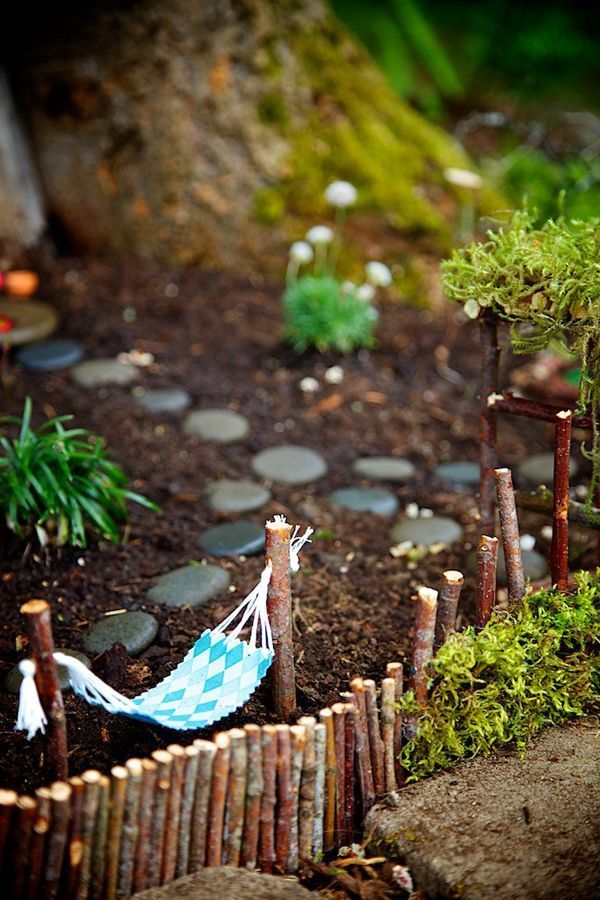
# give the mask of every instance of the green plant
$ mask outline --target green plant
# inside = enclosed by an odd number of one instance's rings
[[[6,525],[20,537],[29,538],[34,530],[42,547],[48,544],[86,547],[88,531],[93,530],[115,543],[121,538],[121,529],[128,519],[126,500],[131,500],[157,511],[157,506],[146,498],[127,489],[127,477],[120,467],[107,458],[102,440],[84,429],[63,427],[74,418],[67,414],[50,419],[35,430],[31,427],[32,402],[28,396],[25,401],[22,417],[5,416],[2,422],[19,426],[19,434],[14,438],[0,436],[0,501]]]
[[[578,588],[574,594],[564,594],[555,589],[540,591],[525,598],[515,611],[496,613],[483,630],[476,635],[472,627],[460,634],[452,635],[430,663],[431,689],[427,708],[417,708],[411,691],[403,699],[404,710],[418,714],[419,731],[403,750],[402,759],[411,780],[416,780],[465,758],[488,753],[496,746],[514,742],[522,753],[529,737],[545,725],[558,723],[571,716],[583,715],[598,698],[598,658],[592,651],[600,640],[600,569],[595,573],[581,573],[577,576]]]

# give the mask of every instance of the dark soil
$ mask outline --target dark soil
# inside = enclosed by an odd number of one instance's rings
[[[19,372],[7,404],[10,412],[20,412],[25,395],[31,394],[38,416],[73,412],[77,423],[105,436],[112,455],[131,476],[133,487],[161,504],[161,516],[133,505],[130,535],[123,547],[93,540],[86,550],[66,548],[49,560],[23,559],[23,546],[9,540],[3,561],[0,637],[0,679],[23,654],[24,629],[18,606],[31,597],[45,597],[53,606],[56,644],[77,649],[89,624],[111,609],[149,609],[161,622],[158,640],[145,653],[122,666],[98,658],[94,667],[118,689],[133,696],[165,677],[204,628],[220,621],[256,582],[264,561],[259,557],[224,561],[236,590],[201,610],[165,610],[145,603],[145,593],[158,574],[205,556],[198,545],[202,530],[218,521],[205,500],[207,479],[251,477],[250,457],[260,449],[283,443],[301,443],[323,453],[330,473],[314,485],[298,488],[275,484],[271,503],[250,517],[261,524],[275,513],[284,513],[292,523],[311,524],[319,533],[302,555],[303,570],[294,580],[298,699],[301,712],[312,713],[336,699],[353,674],[381,678],[387,661],[404,658],[410,644],[415,589],[423,582],[435,586],[444,568],[461,568],[477,534],[475,497],[451,492],[431,476],[436,463],[448,459],[477,459],[477,328],[449,306],[426,312],[389,301],[382,310],[377,349],[350,357],[308,355],[298,358],[280,344],[280,288],[192,271],[175,273],[142,264],[132,268],[63,260],[44,281],[43,297],[59,308],[62,334],[82,340],[90,357],[109,356],[135,348],[154,353],[155,364],[141,371],[140,384],[150,387],[185,386],[197,407],[229,407],[243,412],[252,423],[251,437],[239,445],[216,446],[182,433],[180,417],[156,416],[138,407],[128,388],[112,387],[86,391],[71,383],[68,371],[43,376]],[[465,527],[465,543],[413,563],[389,555],[389,520],[331,511],[327,498],[332,489],[360,483],[350,467],[358,455],[406,455],[417,467],[415,482],[398,488],[401,507],[411,501],[459,519]],[[187,742],[199,735],[161,729],[103,712],[68,693],[66,697],[71,772],[107,767],[176,741]],[[0,691],[2,786],[30,791],[44,780],[41,740],[13,733],[17,701]],[[552,449],[550,425],[505,418],[500,427],[501,461],[511,466],[532,452]],[[223,728],[247,721],[271,721],[263,687],[240,712],[218,724]],[[298,386],[306,374],[320,378],[324,388],[308,400]],[[342,364],[346,376],[340,385],[326,385],[321,376],[331,364]],[[467,585],[461,605],[461,622],[470,620],[473,586]],[[539,527],[539,518],[523,520],[529,530]],[[136,310],[135,320],[126,322],[128,307]]]

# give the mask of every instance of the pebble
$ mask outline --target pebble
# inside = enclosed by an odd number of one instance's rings
[[[2,685],[7,692],[18,695],[22,679],[21,674],[17,664],[10,669]],[[89,669],[91,669],[91,663],[88,657],[79,651],[73,649],[55,647],[56,651],[72,656],[79,660]],[[58,672],[61,690],[64,692],[71,689],[69,678],[67,670],[64,666],[58,665]]]
[[[255,455],[251,462],[254,472],[261,477],[277,482],[292,484],[303,484],[317,480],[327,473],[327,464],[320,454],[311,449],[294,445],[283,445],[264,450]]]
[[[353,465],[353,470],[358,474],[364,477],[379,480],[397,481],[401,482],[406,481],[413,477],[415,473],[415,467],[410,461],[402,458],[390,457],[381,456],[383,457],[366,457],[356,460]]]
[[[409,541],[416,545],[430,546],[439,543],[449,545],[457,541],[462,537],[463,531],[461,525],[454,520],[447,517],[433,515],[427,518],[407,519],[400,520],[393,528],[390,534],[391,541],[395,544]]]
[[[248,480],[233,480],[225,479],[213,482],[208,486],[209,504],[214,511],[224,513],[242,513],[260,508],[270,500],[271,492],[259,484]]]
[[[136,401],[147,411],[153,413],[178,413],[183,411],[190,405],[191,399],[189,394],[185,389],[174,387],[145,391],[135,396]]]
[[[390,491],[374,488],[343,488],[332,492],[330,499],[333,505],[356,512],[369,512],[386,517],[394,515],[398,508],[398,500]]]
[[[73,365],[79,362],[84,354],[83,347],[75,341],[67,339],[56,339],[58,340],[42,341],[23,347],[18,353],[16,358],[18,363],[27,371],[37,371],[42,372],[59,370]]]
[[[202,438],[206,440],[224,444],[239,441],[245,438],[249,432],[249,421],[239,413],[224,409],[195,410],[187,416],[183,426],[184,431]]]
[[[534,550],[526,550],[522,548],[521,552],[525,577],[533,581],[541,579],[545,577],[548,571],[548,566],[546,558],[541,554]],[[503,547],[500,545],[498,554],[497,569],[497,581],[500,586],[505,586],[507,582],[506,570]],[[477,555],[475,551],[468,555],[466,563],[466,567],[468,574],[475,576],[477,573]]]
[[[517,466],[517,475],[520,482],[524,482],[535,487],[542,483],[551,488],[553,482],[554,458],[553,453],[544,453],[531,456],[526,460]],[[571,456],[569,464],[569,468],[570,476],[573,477],[577,474],[578,466],[575,459]]]
[[[472,462],[450,461],[438,465],[434,472],[435,476],[456,485],[471,487],[479,484],[480,477],[480,467],[478,463]]]
[[[72,372],[73,381],[80,386],[86,388],[91,388],[102,385],[109,384],[126,385],[138,377],[138,369],[131,364],[119,362],[116,358],[85,360],[75,366]]]
[[[130,655],[137,656],[153,643],[158,631],[158,623],[155,617],[148,613],[141,611],[134,611],[106,616],[91,626],[83,639],[84,650],[94,655],[98,655],[111,647],[116,643],[122,643]]]
[[[200,565],[186,565],[158,577],[147,595],[149,601],[169,607],[200,606],[214,598],[226,592],[230,582],[230,577],[227,571],[216,565],[202,564]]]
[[[200,545],[206,552],[219,557],[225,556],[250,555],[257,554],[264,548],[265,542],[264,528],[251,521],[241,520],[236,522],[227,523],[212,528],[205,531],[200,540]]]

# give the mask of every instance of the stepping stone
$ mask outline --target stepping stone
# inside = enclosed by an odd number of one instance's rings
[[[551,487],[553,482],[554,457],[553,453],[544,453],[532,456],[517,466],[517,475],[519,480],[533,486],[537,486],[541,484]],[[578,467],[576,460],[571,456],[569,464],[570,477],[574,477],[577,473]]]
[[[194,411],[187,416],[182,429],[187,433],[193,434],[206,440],[225,444],[239,441],[245,438],[249,432],[249,422],[244,416],[229,410],[214,409]]]
[[[17,664],[10,669],[6,676],[3,685],[5,691],[14,694],[19,694],[22,677]],[[91,669],[91,663],[88,657],[79,651],[67,648],[63,648],[55,647],[56,651],[75,657],[89,669]],[[61,690],[66,691],[71,690],[70,682],[67,670],[63,665],[57,666]]]
[[[480,476],[480,467],[478,463],[470,462],[450,461],[438,465],[434,471],[435,476],[456,485],[471,487],[479,484]]]
[[[136,402],[149,412],[154,413],[178,413],[183,411],[190,405],[191,397],[185,389],[176,387],[172,388],[168,388],[145,391],[135,396]]]
[[[72,370],[72,377],[75,383],[84,388],[92,388],[97,386],[109,384],[126,385],[138,377],[138,369],[133,365],[121,362],[113,358],[106,358],[82,361]]]
[[[218,557],[226,556],[249,555],[257,554],[264,548],[265,542],[264,528],[251,521],[241,520],[237,522],[228,523],[214,527],[205,531],[200,540],[201,547],[207,552]]]
[[[51,335],[56,329],[58,322],[57,314],[52,307],[45,303],[28,299],[24,300],[9,300],[1,299],[0,304],[0,316],[8,318],[12,323],[13,327],[9,330],[0,334],[0,344],[6,344],[12,346],[17,346],[43,340]]]
[[[148,613],[141,611],[134,611],[107,616],[91,626],[83,639],[83,645],[86,651],[92,654],[97,655],[112,647],[116,643],[122,643],[130,655],[137,656],[153,643],[158,631],[158,623],[155,617]]]
[[[409,541],[416,545],[430,546],[439,543],[450,545],[462,537],[463,531],[462,526],[451,518],[435,515],[427,518],[421,517],[414,519],[402,519],[393,528],[390,534],[390,538],[393,544]]]
[[[534,550],[525,550],[521,550],[525,578],[534,581],[544,578],[548,572],[548,564],[546,558],[541,554]],[[497,581],[499,585],[506,586],[507,581],[505,559],[502,544],[500,544],[498,555],[497,568]],[[477,555],[475,551],[468,554],[466,562],[466,569],[469,574],[473,576],[477,575]]]
[[[323,457],[312,449],[294,445],[283,445],[264,450],[255,455],[251,462],[253,471],[261,477],[277,482],[289,484],[303,484],[315,481],[325,475],[327,471],[327,466]]]
[[[212,483],[208,486],[209,504],[214,511],[225,513],[242,513],[260,508],[270,500],[271,494],[266,488],[254,482],[247,480],[234,480],[224,479]]]
[[[204,564],[199,565],[187,565],[176,569],[157,578],[155,584],[148,592],[147,596],[149,601],[169,607],[200,606],[226,591],[230,582],[230,575],[219,566]]]
[[[390,457],[381,456],[383,457],[366,457],[356,460],[353,465],[353,471],[363,477],[378,480],[383,480],[404,482],[412,478],[415,474],[415,467],[410,461],[402,458]]]
[[[373,488],[345,488],[334,491],[331,495],[330,499],[333,505],[356,512],[368,512],[387,517],[395,514],[398,507],[398,500],[390,491]]]
[[[84,351],[81,345],[75,341],[67,339],[58,339],[51,341],[42,341],[26,346],[19,351],[16,358],[18,363],[26,370],[43,372],[59,370],[76,364],[83,358]]]

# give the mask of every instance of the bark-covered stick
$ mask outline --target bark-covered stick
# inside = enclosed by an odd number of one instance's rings
[[[106,853],[105,900],[115,900],[117,893],[120,853],[126,795],[127,790],[128,772],[124,766],[114,766],[111,770],[111,785],[110,804]]]
[[[426,587],[422,587],[418,589],[416,617],[409,675],[409,687],[414,693],[415,699],[419,705],[425,705],[428,697],[428,682],[427,665],[433,654],[433,646],[437,605],[437,591]],[[417,732],[417,716],[411,715],[404,722],[404,735],[407,741],[413,739]]]
[[[199,761],[200,752],[195,745],[185,746],[184,753],[184,776],[182,789],[181,808],[179,827],[176,878],[179,878],[187,874],[189,862],[192,818]]]
[[[454,632],[455,628],[458,603],[464,582],[464,577],[461,572],[454,570],[446,570],[442,576],[442,585],[439,592],[434,642],[434,653],[445,643],[450,634]]]
[[[248,760],[244,826],[240,862],[240,866],[253,870],[257,863],[261,800],[263,789],[262,754],[261,745],[261,731],[259,726],[255,724],[248,724],[243,727],[246,734],[247,756]]]
[[[239,867],[240,859],[245,809],[247,773],[247,757],[246,734],[244,730],[237,728],[229,730],[230,744],[230,763],[226,820],[227,824],[224,862],[228,865]]]
[[[263,725],[262,730],[262,738],[261,742],[263,771],[263,790],[260,811],[259,856],[260,867],[262,871],[268,873],[272,872],[275,861],[275,825],[276,781],[277,735],[274,725]]]
[[[277,871],[281,873],[286,872],[289,853],[293,810],[294,812],[294,803],[292,779],[291,743],[290,726],[280,723],[276,726],[277,738],[277,793],[278,797],[276,826],[275,833],[275,863]]]
[[[323,847],[325,851],[333,850],[335,843],[335,824],[336,798],[335,775],[336,771],[335,764],[335,746],[333,724],[333,713],[328,707],[319,712],[319,720],[326,728],[325,773],[325,801]]]
[[[269,674],[274,710],[278,717],[286,721],[290,719],[296,707],[295,669],[293,645],[290,555],[290,541],[292,529],[288,523],[276,520],[267,522],[265,536],[266,540],[265,553],[267,563],[271,563],[273,568],[268,590],[267,608],[272,631],[275,656]]]
[[[355,800],[355,781],[354,776],[355,768],[356,723],[358,714],[354,703],[345,703],[346,713],[344,720],[345,744],[344,750],[345,754],[344,815],[344,844],[350,844],[354,838],[356,813]]]
[[[133,758],[126,762],[126,767],[128,774],[127,790],[125,800],[119,866],[117,896],[122,897],[129,897],[132,892],[136,849],[138,840],[140,796],[143,776],[143,768],[141,759]]]
[[[231,747],[231,741],[228,734],[223,732],[217,734],[214,738],[216,749],[213,765],[211,791],[209,806],[208,821],[206,866],[218,866],[222,864],[223,858],[223,843]]]
[[[77,900],[87,900],[90,885],[93,842],[99,798],[101,774],[95,770],[87,770],[82,776],[84,787],[81,829],[82,851]]]
[[[384,763],[384,753],[379,721],[379,716],[377,707],[376,684],[372,679],[364,679],[367,725],[369,737],[370,754],[376,794],[380,798],[385,792]]]
[[[386,793],[395,791],[397,787],[395,768],[395,751],[394,744],[396,715],[395,710],[395,679],[387,677],[382,680],[381,689],[381,709],[382,731],[384,751],[384,766],[385,788]]]
[[[157,767],[154,785],[154,796],[153,800],[150,839],[150,850],[148,856],[146,883],[147,888],[160,886],[168,798],[170,789],[172,762],[172,755],[164,749],[152,752],[151,757]]]
[[[301,860],[311,859],[313,833],[314,806],[315,798],[316,766],[315,733],[316,719],[312,716],[302,716],[297,723],[305,728],[305,745],[299,797],[299,856]]]
[[[63,873],[63,888],[61,892],[69,900],[77,896],[83,850],[82,829],[83,807],[83,799],[85,786],[82,777],[76,776],[69,779],[69,783],[72,789],[70,819],[70,830],[65,869]]]
[[[557,413],[563,409],[557,406],[514,396],[510,394],[492,394],[488,399],[488,404],[499,411],[519,416],[555,423]],[[591,428],[593,423],[591,410],[580,415],[573,416],[573,426],[580,428]]]
[[[180,815],[185,763],[185,752],[183,746],[176,744],[171,744],[166,749],[172,755],[171,781],[167,803],[161,875],[161,884],[169,883],[175,879],[177,863]]]
[[[54,642],[52,632],[50,607],[45,600],[33,599],[21,606],[21,612],[25,618],[29,642],[29,648],[36,664],[35,681],[42,706],[47,719],[45,739],[47,762],[50,777],[62,780],[68,778],[68,756],[65,714],[61,688],[54,656]]]
[[[16,802],[11,844],[12,868],[10,883],[3,876],[3,890],[9,889],[5,896],[12,899],[19,900],[23,893],[27,878],[30,844],[33,826],[37,810],[37,802],[30,796],[20,796]]]
[[[496,490],[505,563],[509,603],[512,605],[521,600],[525,593],[525,577],[524,573],[517,512],[511,471],[507,468],[499,468],[495,470]]]
[[[37,812],[32,831],[30,843],[26,885],[23,896],[27,900],[37,900],[40,894],[40,888],[42,869],[44,859],[46,843],[50,825],[50,803],[51,797],[49,788],[43,787],[36,790],[35,795],[37,803]]]
[[[477,588],[475,624],[478,629],[482,629],[487,624],[495,606],[496,592],[496,579],[498,544],[498,539],[484,534],[480,538],[477,553]]]
[[[315,725],[315,750],[316,764],[315,797],[313,831],[312,854],[313,859],[319,859],[323,853],[324,839],[325,797],[327,728],[325,724],[320,722]]]
[[[372,769],[366,708],[365,689],[363,678],[357,677],[351,680],[350,686],[358,713],[356,741],[356,752],[361,789],[362,807],[363,817],[369,811],[375,801],[375,788]]]
[[[133,883],[133,893],[138,893],[146,888],[146,884],[151,837],[153,805],[158,764],[153,759],[142,759],[142,782],[140,790],[140,798],[138,822],[138,837],[135,856]]]
[[[208,822],[208,816],[212,779],[212,773],[216,749],[214,742],[196,738],[193,745],[199,750],[199,762],[191,826],[191,833],[190,854],[188,866],[188,873],[194,873],[205,865],[206,857]]]
[[[402,742],[402,713],[399,707],[403,694],[403,664],[400,662],[389,662],[386,667],[386,676],[394,680],[395,688],[394,696],[395,701],[394,742],[394,762],[396,779],[398,786],[402,784],[403,780],[403,774],[401,762]]]
[[[59,896],[60,881],[68,839],[70,811],[70,803],[72,790],[69,784],[62,782],[54,782],[50,788],[50,803],[51,811],[50,816],[51,826],[48,837],[46,856],[42,878],[42,887],[41,894],[45,900],[52,900]]]
[[[96,820],[93,839],[90,884],[89,895],[92,900],[100,900],[103,896],[104,881],[106,865],[106,844],[107,840],[110,796],[110,780],[108,776],[102,774],[99,780],[98,805]]]
[[[0,789],[0,871],[4,871],[4,860],[5,850],[11,831],[11,821],[18,797],[18,795],[15,791],[11,790]]]
[[[568,589],[568,536],[569,486],[569,471],[572,419],[572,411],[561,411],[556,414],[555,442],[554,449],[553,513],[551,556],[550,564],[552,581],[560,590],[564,591]]]
[[[495,534],[495,496],[494,473],[497,463],[496,437],[497,433],[497,414],[494,406],[488,403],[488,397],[498,394],[498,372],[499,352],[497,332],[497,318],[485,312],[480,318],[481,363],[480,386],[480,416],[479,420],[480,466],[479,502],[480,510],[480,531],[491,535]]]
[[[345,704],[340,702],[332,705],[334,738],[336,762],[336,841],[338,845],[344,844],[345,824],[345,779],[346,775],[345,762],[345,718],[347,711]]]
[[[299,850],[298,846],[299,836],[299,795],[306,738],[306,729],[300,725],[294,725],[290,727],[291,748],[291,760],[292,768],[291,772],[292,786],[292,819],[291,823],[288,858],[286,869],[287,873],[295,873],[299,865]]]

